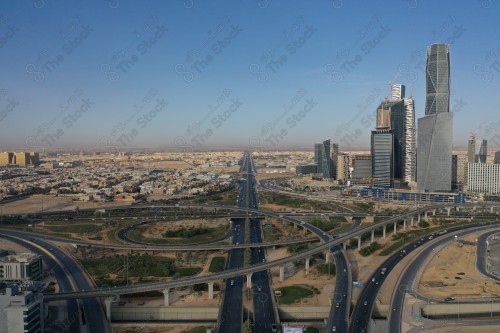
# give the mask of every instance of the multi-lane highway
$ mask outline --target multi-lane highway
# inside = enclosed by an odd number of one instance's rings
[[[95,287],[88,277],[86,273],[71,255],[56,247],[40,239],[33,239],[29,241],[23,238],[24,234],[17,234],[13,231],[10,236],[4,235],[0,235],[2,237],[19,244],[34,253],[40,254],[43,258],[44,265],[53,273],[58,283],[61,292],[66,292],[86,290],[91,290]],[[95,298],[81,300],[69,299],[67,303],[68,322],[70,323],[67,328],[70,333],[81,333],[81,327],[86,327],[86,332],[105,333],[109,332],[109,327],[104,314],[103,309],[99,301]]]

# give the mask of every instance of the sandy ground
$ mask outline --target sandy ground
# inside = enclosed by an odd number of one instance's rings
[[[427,295],[444,298],[450,296],[460,298],[475,298],[484,295],[496,295],[500,294],[500,286],[490,279],[478,272],[476,268],[476,246],[465,244],[460,248],[457,242],[452,242],[447,246],[436,252],[435,255],[426,267],[421,279],[419,287],[419,291]],[[476,233],[460,239],[474,243],[480,233]]]
[[[133,324],[113,324],[113,333],[120,333],[132,329],[137,331],[137,333],[157,332],[158,333],[183,333],[187,332],[193,328],[203,326],[208,328],[213,327],[213,324],[209,324],[205,325],[198,324],[190,325],[177,323],[167,324],[148,324],[141,325]]]
[[[48,195],[34,195],[24,199],[11,202],[1,205],[2,209],[2,214],[19,214],[30,213],[39,211],[58,210],[74,210],[77,206],[81,209],[88,208],[97,208],[95,209],[117,206],[123,206],[132,204],[132,201],[102,202],[88,202],[72,201],[73,197],[69,197]]]
[[[424,332],[435,333],[475,333],[496,332],[500,332],[500,328],[497,326],[473,326],[469,325],[465,326],[458,325],[454,326],[443,326],[430,329],[425,329]]]
[[[204,226],[214,228],[224,225],[229,225],[226,219],[221,218],[219,219],[209,219],[211,220],[203,219],[186,219],[178,221],[159,222],[155,222],[148,224],[148,228],[144,229],[143,236],[147,238],[157,238],[167,231],[172,230],[176,230],[182,227],[197,227]]]
[[[29,251],[25,248],[19,245],[18,244],[2,238],[0,240],[0,249],[8,250],[12,250],[19,253],[24,253]]]

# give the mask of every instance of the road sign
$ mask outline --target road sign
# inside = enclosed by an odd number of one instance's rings
[[[415,316],[415,320],[417,321],[421,321],[421,317],[419,316]]]

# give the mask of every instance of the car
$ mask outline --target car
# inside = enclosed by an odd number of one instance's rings
[[[381,274],[384,275],[386,273],[387,269],[385,266],[383,269],[382,267]]]
[[[335,307],[338,308],[340,307],[340,303],[336,303]]]
[[[371,281],[374,282],[376,281],[375,276],[374,279],[373,277]]]
[[[231,286],[234,286],[234,280],[231,280],[230,283]]]
[[[332,332],[336,332],[336,326],[332,326]]]
[[[145,305],[145,301],[142,301],[138,302],[138,305],[140,306]]]
[[[366,306],[368,305],[367,301],[364,301],[363,305]]]
[[[261,290],[262,292],[262,287],[260,285],[258,288],[259,293]]]

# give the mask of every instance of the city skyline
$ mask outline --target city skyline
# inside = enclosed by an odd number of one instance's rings
[[[466,147],[470,135],[474,134],[488,139],[491,147],[500,146],[500,122],[493,97],[499,86],[499,46],[489,37],[500,31],[495,19],[500,9],[495,5],[487,6],[480,2],[455,7],[450,0],[433,5],[421,2],[414,6],[403,0],[388,4],[366,4],[361,2],[326,1],[310,7],[298,1],[284,2],[271,0],[210,4],[194,1],[164,3],[152,2],[142,6],[121,2],[86,3],[47,1],[31,3],[3,3],[4,12],[0,19],[0,59],[5,68],[0,90],[0,149],[34,151],[62,148],[105,150],[109,151],[145,147],[185,150],[204,150],[213,147],[240,147],[254,149],[284,149],[288,147],[308,147],[310,143],[330,138],[346,150],[369,147],[371,131],[375,124],[376,107],[385,98],[391,98],[389,83],[406,84],[406,95],[415,99],[415,118],[424,115],[425,95],[425,51],[427,46],[440,41],[451,45],[453,74],[450,96],[450,110],[454,112],[456,133],[453,143],[455,147]],[[388,8],[400,14],[388,16]],[[416,23],[422,25],[422,29],[413,29]]]

